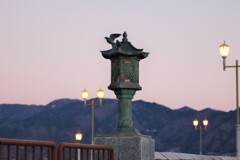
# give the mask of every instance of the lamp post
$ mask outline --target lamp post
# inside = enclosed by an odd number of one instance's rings
[[[75,134],[75,138],[77,142],[79,142],[80,145],[80,141],[82,140],[82,133],[80,132],[78,132]],[[81,158],[80,149],[78,149],[78,158],[76,159],[80,160]]]
[[[102,99],[104,95],[104,91],[100,89],[100,90],[97,91],[97,94],[99,101],[98,105],[96,102],[95,104],[93,99],[91,102],[91,104],[87,104],[88,92],[85,88],[82,92],[82,97],[84,101],[84,107],[88,106],[88,105],[92,107],[92,131],[91,144],[94,144],[94,106],[100,106],[101,108],[102,104]]]
[[[202,122],[202,124],[199,125],[199,123],[199,122],[196,118],[194,121],[193,119],[193,124],[195,128],[196,132],[198,129],[200,132],[200,155],[202,155],[202,130],[204,126],[205,131],[206,131],[208,123],[208,120],[206,119],[205,118]],[[198,125],[200,126],[198,128]]]
[[[235,61],[235,65],[226,65],[226,59],[228,55],[230,48],[231,47],[226,44],[225,45],[225,40],[223,44],[219,46],[220,53],[223,59],[223,69],[225,72],[226,68],[235,68],[236,70],[236,149],[237,151],[236,156],[239,157],[240,157],[240,131],[239,114],[239,100],[238,83],[238,69],[240,66],[238,63],[238,60]]]

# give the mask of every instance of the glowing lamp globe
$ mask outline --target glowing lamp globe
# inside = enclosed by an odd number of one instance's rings
[[[220,53],[223,59],[224,57],[224,59],[227,58],[230,48],[230,46],[226,44],[225,44],[225,40],[224,43],[224,44],[220,45],[219,48]]]
[[[194,121],[193,119],[193,124],[196,128],[198,125],[198,120],[196,119]]]
[[[88,92],[85,88],[82,92],[82,97],[85,101],[88,97]]]
[[[208,120],[206,119],[204,120],[203,121],[203,125],[206,127],[208,124]]]
[[[97,95],[99,99],[102,99],[104,96],[104,91],[100,89],[100,90],[97,91]]]
[[[75,134],[75,137],[76,141],[81,141],[82,139],[82,133],[79,132]]]

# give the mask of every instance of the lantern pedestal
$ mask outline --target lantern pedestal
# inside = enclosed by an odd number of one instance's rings
[[[113,147],[114,149],[115,160],[154,160],[155,144],[155,140],[150,137],[151,136],[142,135],[137,129],[133,127],[132,112],[132,99],[135,93],[135,90],[131,89],[119,89],[114,91],[118,99],[118,128],[114,129],[111,134],[104,136],[98,136],[95,140],[95,144],[102,145],[109,145]]]
[[[113,147],[114,149],[114,156],[116,160],[154,160],[155,142],[155,140],[148,136],[137,134],[133,134],[131,135],[127,133],[125,136],[123,132],[120,133],[122,134],[115,134],[107,136],[100,136],[95,138],[95,144],[102,145],[109,145]]]

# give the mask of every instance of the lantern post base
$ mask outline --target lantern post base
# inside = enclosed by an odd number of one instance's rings
[[[102,145],[109,145],[113,147],[114,149],[114,156],[116,160],[154,160],[155,144],[155,140],[153,139],[149,136],[135,134],[129,135],[129,132],[125,135],[122,133],[118,134],[113,134],[105,136],[99,136],[95,138],[95,144]]]

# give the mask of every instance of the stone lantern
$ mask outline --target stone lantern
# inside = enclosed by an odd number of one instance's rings
[[[155,141],[149,136],[143,135],[135,128],[133,127],[132,112],[132,100],[134,95],[136,91],[142,89],[139,83],[139,61],[147,57],[149,53],[143,51],[143,49],[138,49],[133,46],[128,40],[126,31],[122,35],[123,36],[122,41],[116,40],[121,34],[111,34],[110,37],[105,37],[106,41],[113,47],[109,50],[105,51],[101,51],[103,57],[111,60],[111,84],[107,87],[111,90],[113,90],[118,100],[118,123],[117,128],[113,130],[111,134],[104,136],[98,136],[95,140],[95,144],[106,145],[111,145],[114,149],[115,159],[120,160],[154,160]]]
[[[132,100],[136,90],[140,90],[142,89],[139,83],[139,61],[147,57],[149,53],[143,51],[143,49],[137,49],[128,41],[126,32],[124,32],[122,42],[118,41],[114,42],[114,40],[122,34],[111,34],[110,37],[105,37],[108,43],[112,44],[112,49],[105,51],[101,51],[104,58],[111,60],[111,83],[108,88],[111,90],[113,90],[119,100],[118,119],[118,128],[113,133],[126,133],[130,134],[139,132],[133,127],[132,114]]]
[[[109,89],[113,90],[113,91],[121,89],[125,89],[140,90],[142,89],[139,84],[139,61],[147,57],[149,53],[145,52],[143,52],[143,49],[138,49],[136,48],[128,41],[126,32],[124,32],[122,42],[116,41],[116,43],[115,44],[114,39],[121,35],[119,34],[113,34],[109,37],[111,38],[105,37],[107,41],[107,42],[111,44],[112,45],[112,49],[105,51],[101,51],[104,58],[112,60],[111,61],[111,83],[109,87]]]

